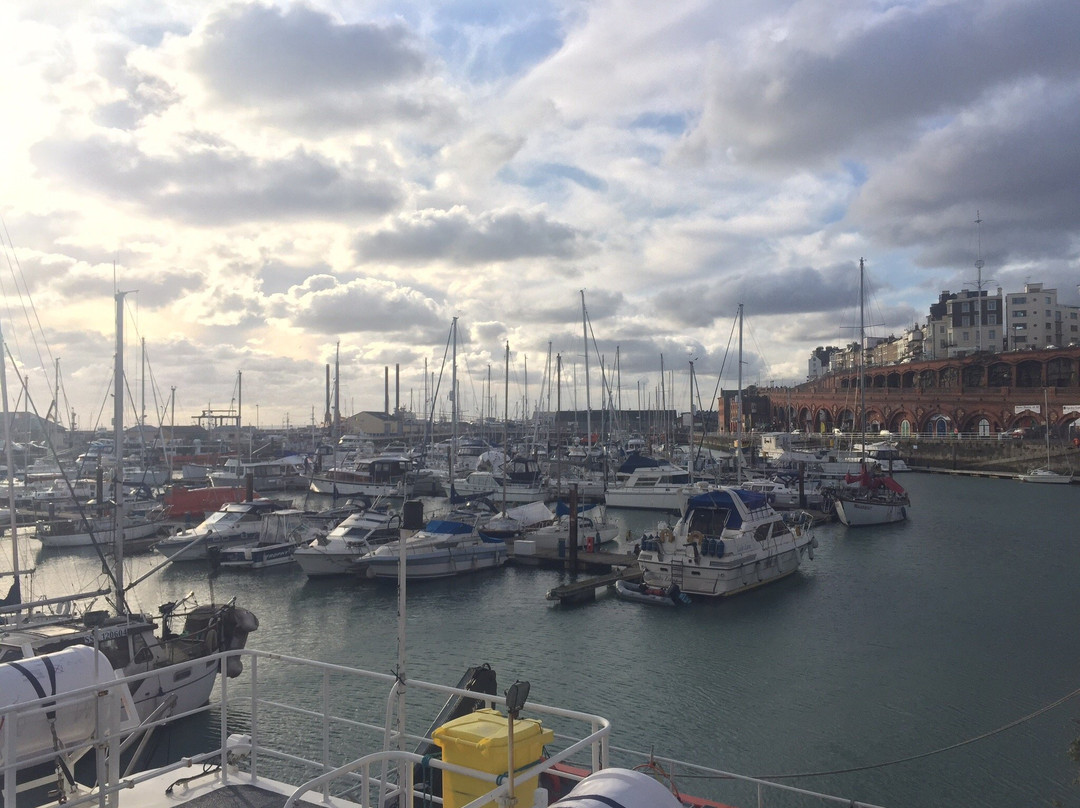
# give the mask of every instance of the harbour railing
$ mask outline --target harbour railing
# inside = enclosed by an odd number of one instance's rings
[[[59,797],[70,808],[84,805],[119,806],[126,802],[148,808],[163,804],[163,793],[179,804],[184,796],[226,785],[251,785],[274,791],[288,806],[316,793],[324,804],[364,807],[445,803],[435,784],[443,774],[468,778],[491,788],[458,808],[505,804],[515,784],[536,781],[556,798],[590,773],[616,766],[645,771],[677,793],[676,777],[717,790],[737,785],[742,799],[753,799],[760,808],[774,798],[787,805],[842,804],[856,808],[878,808],[870,804],[611,745],[609,721],[597,715],[531,702],[516,707],[553,734],[535,759],[518,761],[512,774],[505,764],[486,771],[444,760],[430,739],[434,725],[421,732],[407,730],[406,718],[426,724],[457,700],[472,699],[477,707],[508,710],[506,697],[276,653],[247,649],[216,654],[223,670],[229,656],[242,658],[245,670],[236,680],[223,677],[210,703],[180,715],[154,714],[141,723],[134,722],[130,694],[144,675],[93,683],[30,701],[0,707],[0,768],[4,808],[32,805],[19,783],[31,779],[52,789],[45,802],[54,805]],[[153,769],[139,770],[139,757],[152,732],[168,723],[173,742],[187,729],[200,747],[216,744],[214,749],[181,755]],[[75,762],[92,750],[83,763],[92,763],[88,786],[79,786]],[[517,805],[547,804],[545,796],[519,793]],[[723,806],[707,798],[682,798],[685,805]],[[206,660],[199,660],[170,667],[176,676]],[[85,737],[78,737],[78,722],[86,728]]]

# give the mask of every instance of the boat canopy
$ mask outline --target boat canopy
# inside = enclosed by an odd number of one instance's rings
[[[742,526],[744,513],[768,506],[767,494],[733,488],[725,488],[717,490],[712,490],[690,497],[687,502],[686,513],[696,508],[714,510],[726,510],[730,512],[725,527],[736,529]]]
[[[470,533],[474,530],[473,526],[457,521],[435,519],[428,522],[425,529],[428,533],[449,534],[465,534]]]

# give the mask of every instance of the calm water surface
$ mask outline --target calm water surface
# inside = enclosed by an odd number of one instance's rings
[[[1080,591],[1075,583],[1080,564],[1080,488],[910,473],[902,478],[912,497],[911,520],[899,525],[849,530],[835,523],[819,528],[819,547],[797,576],[723,602],[698,601],[683,611],[621,602],[603,591],[595,603],[566,609],[545,600],[546,590],[570,579],[560,572],[518,568],[411,586],[408,607],[409,676],[452,684],[468,666],[489,661],[498,672],[501,690],[518,678],[532,682],[531,699],[604,715],[614,722],[616,744],[751,775],[810,774],[787,783],[888,806],[1029,806],[1080,805],[1077,767],[1066,756],[1067,745],[1080,734],[1080,698],[1074,698],[1010,729],[995,732],[1080,688]],[[261,618],[252,647],[389,672],[396,658],[396,593],[394,587],[350,580],[308,581],[297,568],[222,574],[211,584],[201,565],[176,565],[139,586],[140,607],[150,611],[193,590],[205,601],[212,585],[218,600],[233,596]],[[91,587],[98,565],[91,556],[37,553],[37,568],[45,587]],[[655,513],[625,511],[611,514],[633,533],[656,526]],[[155,556],[130,558],[128,576],[149,568]],[[746,793],[719,790],[713,796],[750,806]],[[983,740],[928,755],[989,733]]]

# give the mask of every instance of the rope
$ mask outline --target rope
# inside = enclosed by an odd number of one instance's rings
[[[831,775],[845,775],[857,771],[867,771],[871,769],[882,769],[888,766],[893,766],[952,751],[979,741],[983,741],[1026,723],[1080,695],[1080,687],[1061,698],[1007,724],[963,741],[958,741],[934,750],[888,760],[884,763],[868,764],[864,766],[855,766],[845,769],[834,769],[830,771],[808,771],[783,775],[762,775],[757,777],[758,780],[783,780],[801,777],[825,777]]]

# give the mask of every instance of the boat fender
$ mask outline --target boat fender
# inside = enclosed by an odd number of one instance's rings
[[[812,542],[808,545],[808,549],[807,553],[810,560],[814,560],[814,545]]]
[[[714,551],[716,556],[721,558],[725,553],[725,546],[723,540],[719,539],[715,539]]]

